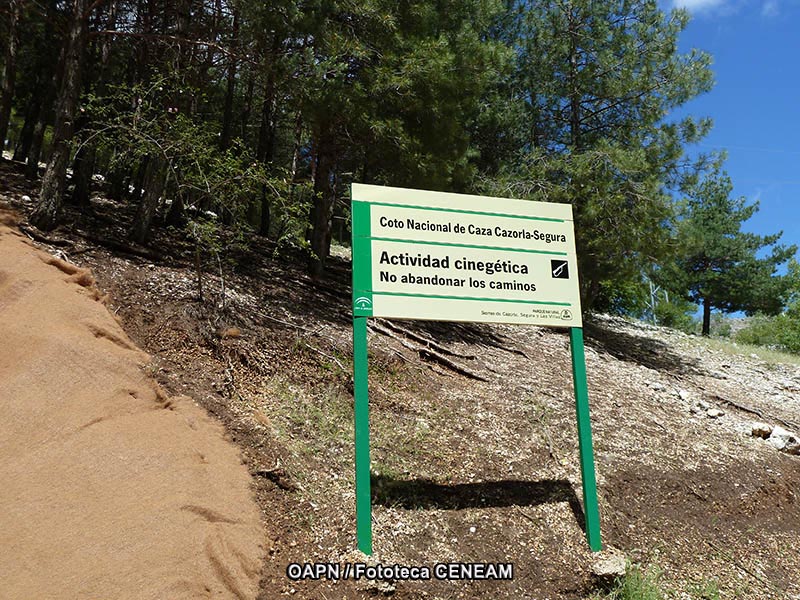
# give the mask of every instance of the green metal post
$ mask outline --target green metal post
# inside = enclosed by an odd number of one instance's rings
[[[353,324],[354,372],[354,410],[355,432],[355,472],[357,541],[359,550],[368,556],[372,554],[371,503],[370,476],[369,427],[368,392],[367,317],[354,317]]]
[[[576,401],[576,407],[583,495],[584,499],[584,510],[586,522],[586,537],[591,550],[598,551],[602,549],[594,458],[593,454],[589,404],[583,336],[582,328],[574,327],[570,329],[570,339],[574,388]]]

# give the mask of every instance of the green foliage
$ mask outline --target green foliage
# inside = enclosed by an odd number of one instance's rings
[[[512,1],[495,35],[516,49],[516,65],[510,90],[517,105],[502,104],[481,119],[479,133],[488,138],[479,158],[481,165],[496,165],[493,147],[500,148],[505,166],[481,180],[481,188],[489,193],[573,204],[584,307],[614,311],[618,296],[630,282],[638,280],[647,266],[667,256],[668,224],[673,215],[672,201],[665,188],[680,183],[683,145],[701,139],[710,126],[710,121],[687,119],[677,123],[665,122],[668,111],[711,88],[710,57],[695,51],[683,56],[677,53],[677,37],[689,21],[686,11],[676,10],[666,16],[653,0],[599,2],[539,3]],[[519,143],[516,154],[509,160],[508,140]]]
[[[697,307],[693,304],[681,298],[672,296],[669,301],[662,298],[657,302],[655,309],[656,320],[658,324],[688,333],[694,333],[697,329],[697,321],[693,315]]]
[[[718,337],[730,337],[732,330],[732,326],[729,318],[720,313],[714,313],[711,318],[711,333]]]
[[[329,0],[224,0],[196,5],[192,11],[172,10],[169,3],[93,3],[90,27],[125,34],[93,36],[86,49],[83,114],[77,121],[79,144],[89,146],[122,201],[127,184],[153,191],[139,221],[149,226],[161,187],[142,184],[141,177],[168,177],[163,195],[191,213],[214,211],[226,226],[250,227],[287,245],[311,247],[320,267],[329,248],[331,218],[347,214],[347,186],[351,181],[518,197],[573,205],[584,309],[634,314],[646,311],[641,277],[655,264],[667,264],[675,252],[673,191],[697,186],[696,173],[709,157],[688,165],[683,147],[702,139],[710,127],[709,119],[669,119],[670,112],[712,87],[711,58],[700,51],[678,53],[678,39],[690,20],[686,10],[662,11],[655,0],[536,2],[528,0]],[[53,80],[49,67],[56,63],[63,3],[51,2],[46,11],[25,11],[19,66],[37,76],[21,77],[16,112]],[[762,300],[780,296],[756,266],[749,277]],[[774,312],[776,306],[750,302],[750,309]],[[678,323],[679,310],[665,309]],[[140,202],[137,189],[126,200]]]
[[[705,581],[694,586],[690,591],[692,597],[698,600],[720,600],[720,591],[717,582],[712,580],[713,581]]]
[[[726,174],[717,171],[690,187],[688,197],[683,203],[675,237],[677,259],[662,270],[661,276],[674,290],[683,292],[687,300],[705,305],[708,312],[712,307],[726,312],[743,311],[749,314],[760,312],[776,314],[784,307],[791,292],[792,277],[778,275],[778,267],[788,261],[797,251],[796,245],[787,247],[777,244],[781,234],[762,236],[741,231],[741,226],[759,209],[757,204],[747,205],[744,198],[731,198],[732,183]],[[770,247],[770,253],[763,257],[758,256]]]
[[[757,315],[749,320],[748,326],[738,332],[735,336],[736,341],[742,343],[769,347],[773,349],[781,350],[795,354],[800,354],[800,316],[795,305],[792,310],[776,316]]]
[[[595,600],[663,600],[667,597],[660,587],[660,572],[654,568],[644,569],[638,565],[631,565],[627,570],[625,576],[619,579],[613,589],[607,595],[595,597]]]
[[[215,208],[228,213],[232,221],[243,220],[249,203],[259,195],[262,187],[266,186],[276,195],[289,193],[284,177],[269,176],[263,164],[257,162],[248,148],[238,141],[225,151],[219,150],[216,134],[198,118],[180,111],[185,97],[194,95],[193,91],[171,86],[169,81],[160,78],[151,82],[131,87],[122,86],[112,87],[108,95],[103,97],[91,96],[87,99],[86,110],[95,124],[81,134],[86,142],[91,141],[110,154],[112,168],[129,168],[147,159],[157,158],[164,161],[168,169],[168,187],[173,195],[182,195],[192,202]]]

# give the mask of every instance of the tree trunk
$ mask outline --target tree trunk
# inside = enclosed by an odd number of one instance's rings
[[[87,37],[88,22],[85,14],[88,6],[88,0],[73,0],[72,16],[64,64],[64,73],[60,91],[53,140],[53,150],[43,180],[38,203],[30,219],[35,226],[46,231],[53,229],[57,224],[62,201],[66,178],[66,172],[73,132],[73,122],[79,97],[82,66]]]
[[[108,193],[110,198],[116,201],[122,201],[125,195],[129,169],[127,165],[122,164],[121,159],[117,157],[116,151],[110,160],[111,167],[108,176]]]
[[[20,162],[24,162],[29,154],[33,138],[34,129],[39,117],[42,107],[42,97],[37,91],[40,87],[42,80],[41,76],[37,76],[37,84],[28,103],[23,126],[14,150],[13,160]]]
[[[49,107],[53,105],[56,95],[56,91],[59,86],[61,69],[57,69],[53,74],[51,84],[47,87],[37,121],[33,129],[30,146],[26,160],[26,175],[29,179],[34,180],[38,177],[39,171],[39,163],[41,159],[44,142],[44,137],[47,127],[50,115],[50,111]]]
[[[144,244],[149,237],[151,225],[161,196],[165,188],[167,169],[162,157],[154,158],[150,157],[148,164],[144,185],[144,193],[135,215],[130,233],[130,238],[137,243]]]
[[[80,145],[75,155],[73,165],[73,176],[74,188],[71,199],[71,203],[84,208],[90,206],[90,198],[92,178],[97,167],[97,149],[90,135],[80,136],[87,138]],[[89,68],[98,73],[97,82],[94,88],[95,94],[102,97],[107,93],[107,74],[111,53],[112,36],[104,36],[100,45],[100,63],[91,63]],[[117,6],[117,1],[113,1],[108,8],[105,26],[106,30],[111,31],[116,30]],[[80,115],[74,134],[79,135],[82,130],[90,130],[95,125],[87,115]],[[93,90],[88,77],[85,85],[87,94]]]
[[[269,66],[262,105],[261,116],[256,156],[259,161],[266,165],[272,162],[274,158],[274,148],[276,135],[275,104],[277,69],[276,65],[277,55],[280,48],[281,39],[278,35],[274,34]],[[271,225],[271,215],[270,198],[266,187],[262,187],[259,235],[268,238]]]
[[[65,51],[64,44],[61,45],[57,60],[53,61],[52,53],[40,52],[36,65],[37,75],[37,84],[34,92],[35,100],[30,101],[32,105],[37,105],[36,115],[33,119],[30,139],[25,142],[27,146],[24,152],[20,149],[19,161],[26,161],[26,176],[31,180],[38,178],[39,166],[43,145],[44,135],[51,113],[51,107],[55,104],[56,94],[60,86],[61,76],[63,70]],[[48,4],[43,35],[39,42],[40,45],[51,44],[54,38],[54,21],[56,17],[56,2],[52,0]]]
[[[183,194],[180,192],[176,192],[165,220],[166,226],[181,227],[184,221],[183,215],[184,211],[184,205]]]
[[[251,70],[249,73],[244,102],[241,114],[241,139],[247,141],[248,139],[248,130],[253,101],[255,82],[255,77]]]
[[[96,150],[92,144],[82,147],[76,154],[73,166],[73,176],[74,188],[71,199],[72,203],[83,208],[89,206],[92,176],[94,171],[96,160]]]
[[[0,154],[4,148],[9,124],[14,92],[16,69],[16,62],[18,47],[18,25],[21,14],[21,0],[10,0],[10,18],[7,43],[2,78],[2,87],[0,91]]]
[[[271,210],[269,193],[265,184],[261,191],[261,206],[259,226],[259,235],[263,237],[269,237],[271,225]]]
[[[145,155],[142,159],[138,167],[132,175],[130,184],[126,190],[131,204],[137,204],[141,202],[143,196],[147,178],[148,170],[152,161],[151,157],[149,155]]]
[[[280,38],[275,34],[269,60],[270,60],[265,86],[256,156],[259,161],[265,164],[272,162],[274,154],[275,130],[276,126],[275,117],[275,104],[277,69],[277,54],[280,47]]]
[[[227,86],[224,104],[222,129],[220,137],[220,149],[225,150],[230,147],[232,134],[233,122],[233,101],[234,97],[237,67],[237,60],[233,55],[228,58],[227,77]],[[232,7],[233,13],[232,38],[231,42],[232,50],[235,51],[238,45],[239,21],[238,11]]]
[[[48,111],[45,105],[40,112],[40,115],[34,128],[31,139],[31,143],[26,162],[26,175],[28,179],[35,180],[39,174],[39,162],[41,157],[45,131],[47,126]],[[49,94],[48,99],[51,99],[53,95]]]
[[[710,336],[711,309],[712,307],[710,302],[706,297],[703,301],[703,316],[702,331],[702,335],[706,337]]]
[[[335,188],[333,184],[335,165],[331,145],[326,141],[318,145],[316,155],[316,165],[314,177],[314,198],[311,213],[311,227],[310,244],[312,252],[309,268],[311,276],[318,277],[322,274],[330,250],[331,230],[331,221],[335,198]]]

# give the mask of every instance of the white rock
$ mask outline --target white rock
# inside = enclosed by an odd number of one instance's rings
[[[592,572],[595,577],[602,582],[607,583],[611,583],[617,578],[622,577],[626,574],[627,561],[623,552],[611,546],[596,554],[592,563]]]
[[[778,450],[783,450],[786,446],[786,442],[784,439],[777,437],[773,437],[771,436],[765,441],[773,447]]]
[[[758,437],[764,439],[769,438],[773,431],[773,427],[768,424],[759,422],[754,422],[751,426],[751,435],[754,437]]]
[[[697,404],[701,409],[706,410],[710,409],[711,405],[707,402],[703,400],[698,400]]]
[[[753,353],[752,352],[749,356],[754,359],[758,359],[760,357],[757,354]]]
[[[788,452],[790,448],[800,445],[800,439],[795,435],[779,426],[775,426],[767,441],[772,446],[779,450]]]
[[[475,533],[476,531],[476,527],[473,526],[469,528],[470,533]]]
[[[662,391],[666,389],[664,385],[658,382],[653,382],[649,384],[649,387],[655,391]]]
[[[718,418],[724,415],[725,414],[722,410],[715,408],[711,408],[706,411],[707,416],[711,418]]]
[[[29,202],[31,201],[31,197],[27,195],[23,195],[21,198],[22,201],[25,202]]]
[[[681,388],[678,392],[679,397],[683,400],[686,401],[690,399],[691,397],[691,393],[686,390],[682,389]]]

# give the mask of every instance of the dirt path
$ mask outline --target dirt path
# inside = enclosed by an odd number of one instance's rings
[[[251,495],[250,480],[237,449],[225,439],[223,429],[188,398],[167,398],[146,373],[147,356],[133,345],[101,301],[89,273],[38,251],[8,226],[10,215],[0,214],[0,480],[0,596],[7,598],[252,598],[256,595],[263,553],[258,510]]]

